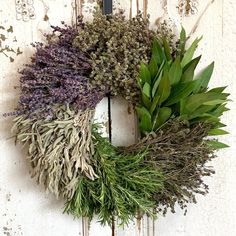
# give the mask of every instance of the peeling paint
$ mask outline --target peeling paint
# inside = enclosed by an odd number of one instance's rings
[[[49,19],[48,15],[46,14],[45,13],[44,20],[44,21],[48,21]]]
[[[129,17],[131,20],[132,16],[132,0],[130,0],[130,6]]]
[[[139,0],[136,0],[136,1],[137,15],[139,13],[140,9],[139,4]]]
[[[129,115],[132,114],[132,109],[130,105],[129,105],[127,109],[127,112]]]
[[[23,53],[22,52],[20,48],[16,45],[15,44],[16,41],[17,43],[16,36],[12,35],[13,33],[13,26],[5,27],[1,25],[0,26],[0,57],[1,55],[1,54],[8,58],[10,62],[14,62],[16,56],[17,56]]]
[[[113,0],[113,12],[124,12],[125,10],[126,9],[122,8],[121,3],[119,0]]]
[[[15,219],[13,218],[10,218],[6,219],[5,223],[2,227],[2,233],[4,233],[0,235],[8,236],[12,236],[14,235],[21,236],[23,235],[22,226],[18,224],[19,225],[15,224]],[[7,214],[6,213],[2,216],[7,217]],[[16,215],[17,214],[13,215],[16,216]]]
[[[7,193],[9,194],[6,194],[6,199],[8,202],[11,201],[11,193]]]
[[[104,122],[102,123],[106,129],[106,131],[105,131],[108,135],[109,131],[109,121]]]
[[[7,226],[3,227],[3,234],[7,236],[11,236],[12,228],[10,227],[5,227]]]
[[[178,4],[178,8],[177,6],[180,15],[183,16],[189,16],[197,13],[198,11],[198,4],[199,6],[198,0],[179,0]]]
[[[72,8],[71,13],[71,25],[75,26],[76,24],[77,15],[77,11],[76,10],[77,6],[75,1],[72,1],[71,4],[71,10]]]
[[[83,16],[83,12],[84,0],[77,0],[77,9],[78,15]]]
[[[26,22],[30,20],[36,19],[35,18],[35,14],[34,1],[32,0],[27,1],[23,0],[16,0],[15,3],[16,15],[16,19],[18,20],[22,20]]]
[[[136,225],[138,226],[136,226],[139,234],[141,233],[141,227],[142,217],[139,215],[138,214],[136,221]]]
[[[167,3],[168,5],[168,0],[163,0],[162,3],[162,7],[164,11],[164,15],[167,14],[168,14],[168,8]]]
[[[161,2],[161,6],[163,10],[164,11],[162,15],[157,18],[154,23],[156,26],[159,26],[161,21],[167,16],[167,18],[169,14],[168,13],[168,0],[162,0]]]
[[[49,19],[48,13],[49,9],[49,7],[46,3],[45,0],[41,0],[39,1],[43,4],[44,12],[44,16],[43,20],[46,21],[50,20]]]

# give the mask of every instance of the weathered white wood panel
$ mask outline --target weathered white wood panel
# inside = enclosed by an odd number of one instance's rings
[[[198,205],[189,205],[187,216],[184,216],[180,210],[175,215],[170,214],[165,218],[160,217],[156,225],[156,235],[178,236],[188,235],[195,236],[200,235],[209,236],[218,235],[216,236],[227,235],[234,236],[236,233],[235,221],[236,222],[234,207],[235,200],[234,196],[235,192],[235,167],[236,161],[234,156],[236,136],[235,127],[236,123],[234,117],[236,113],[235,106],[235,88],[236,84],[233,77],[235,66],[235,48],[233,47],[236,27],[235,26],[235,18],[233,15],[236,9],[235,1],[207,1],[199,1],[198,14],[191,17],[178,17],[173,6],[170,6],[171,12],[170,16],[174,18],[176,22],[180,22],[190,33],[200,16],[201,19],[195,33],[191,35],[191,39],[197,36],[204,35],[203,39],[198,50],[198,54],[203,54],[201,67],[210,63],[215,60],[215,71],[211,82],[211,86],[221,86],[228,85],[228,90],[231,94],[231,98],[234,101],[228,105],[232,110],[226,114],[223,119],[228,125],[227,129],[231,134],[221,138],[225,142],[232,146],[228,149],[223,150],[218,153],[219,157],[210,164],[214,166],[217,174],[212,178],[206,178],[206,182],[209,184],[210,192],[206,197],[198,197]]]
[[[231,92],[233,101],[230,105],[231,111],[225,115],[224,120],[228,125],[228,130],[232,133],[222,139],[231,145],[229,149],[219,152],[220,158],[212,162],[217,172],[213,179],[206,179],[210,186],[210,194],[205,197],[199,197],[197,205],[189,205],[187,216],[183,216],[183,212],[179,210],[176,214],[168,214],[164,219],[161,215],[155,223],[146,217],[140,222],[131,222],[130,226],[124,229],[115,228],[115,235],[120,236],[160,236],[216,236],[227,235],[232,236],[236,235],[236,214],[234,210],[236,203],[235,197],[236,193],[236,161],[234,155],[236,149],[234,145],[236,140],[236,121],[234,117],[236,110],[236,85],[233,76],[236,71],[235,67],[236,59],[236,50],[234,46],[236,30],[236,21],[234,16],[236,9],[236,3],[232,0],[219,0],[199,1],[197,14],[186,17],[179,14],[177,7],[180,0],[114,0],[115,7],[125,9],[127,17],[136,14],[137,8],[151,14],[151,25],[160,17],[164,19],[170,17],[179,29],[182,23],[189,33],[198,21],[199,23],[192,38],[203,33],[204,37],[198,50],[199,53],[203,52],[203,64],[209,63],[214,59],[216,66],[212,86],[229,84],[228,91]],[[0,165],[1,169],[0,176],[0,235],[43,235],[55,235],[60,236],[69,235],[81,235],[102,236],[111,235],[111,228],[102,228],[94,219],[89,230],[81,220],[73,220],[71,216],[62,215],[63,202],[56,201],[53,196],[48,195],[29,178],[28,168],[18,147],[13,147],[13,140],[9,139],[11,120],[1,118],[0,135]],[[35,17],[17,16],[14,0],[0,0],[0,24],[8,29],[13,25],[13,33],[2,32],[7,38],[4,43],[17,50],[19,46],[24,53],[18,56],[8,54],[15,59],[11,64],[9,58],[0,53],[1,76],[0,81],[0,109],[1,113],[12,110],[16,104],[17,92],[13,88],[17,83],[17,69],[29,61],[29,57],[33,52],[30,43],[42,39],[42,34],[50,30],[50,24],[59,24],[61,20],[71,23],[75,21],[76,15],[84,13],[86,19],[91,19],[91,8],[95,1],[69,0],[35,0],[33,4]],[[116,145],[127,145],[135,141],[137,135],[136,120],[131,108],[120,98],[114,98],[111,103],[112,127],[112,142]],[[107,133],[108,113],[106,98],[98,107],[96,115],[97,119],[105,124],[104,133]]]
[[[60,236],[69,235],[81,235],[81,220],[74,221],[70,216],[62,214],[63,206],[63,202],[55,200],[54,196],[47,195],[43,189],[36,185],[34,180],[30,179],[29,170],[21,151],[19,147],[14,147],[13,139],[9,139],[10,133],[11,119],[2,119],[2,113],[12,110],[16,104],[17,96],[17,92],[14,88],[19,77],[17,71],[24,63],[29,62],[29,58],[33,51],[30,45],[32,42],[42,40],[42,33],[49,30],[51,24],[59,24],[63,20],[71,25],[73,11],[71,1],[66,0],[48,1],[38,0],[33,3],[35,10],[35,20],[27,19],[16,19],[15,0],[0,0],[0,25],[7,28],[12,26],[13,32],[8,34],[4,31],[0,32],[7,37],[3,44],[15,48],[20,47],[24,53],[16,57],[14,54],[7,53],[16,59],[11,64],[8,58],[1,53],[0,56],[0,78],[0,98],[1,114],[0,137],[0,151],[1,155],[0,162],[1,169],[0,180],[0,235],[6,235],[10,236],[15,235],[24,235],[28,236],[35,235],[56,235]]]

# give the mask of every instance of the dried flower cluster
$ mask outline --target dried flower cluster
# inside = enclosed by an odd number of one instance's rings
[[[79,109],[83,110],[88,108],[93,109],[96,105],[104,96],[99,89],[92,88],[89,80],[89,76],[91,71],[91,66],[90,61],[86,55],[80,50],[72,46],[73,40],[78,33],[76,29],[68,26],[64,28],[54,27],[54,35],[59,33],[59,36],[55,39],[51,36],[49,37],[50,43],[46,46],[40,43],[35,44],[36,52],[32,59],[32,63],[26,66],[21,72],[22,75],[20,79],[21,96],[20,96],[18,109],[23,113],[32,114],[36,113],[41,116],[46,116],[52,112],[51,107],[55,104],[69,104]]]
[[[15,1],[16,15],[16,19],[18,20],[22,20],[26,22],[30,20],[36,19],[35,18],[35,13],[34,0],[27,1],[23,0],[17,0]]]
[[[198,8],[199,4],[198,0],[179,0],[178,3],[178,8],[177,6],[180,15],[184,16],[188,16],[196,14],[198,12]]]
[[[124,14],[117,14],[109,17],[105,16],[100,13],[97,13],[92,22],[85,23],[84,27],[74,41],[74,45],[85,52],[89,53],[92,60],[92,71],[90,75],[91,81],[95,86],[99,86],[103,91],[108,92],[112,95],[116,95],[119,94],[129,101],[133,102],[138,100],[139,92],[136,80],[138,76],[139,67],[141,62],[148,62],[150,55],[150,49],[153,37],[156,33],[150,30],[148,20],[143,18],[141,14],[129,20],[125,19]]]

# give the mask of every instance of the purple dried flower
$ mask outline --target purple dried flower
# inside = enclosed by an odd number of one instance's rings
[[[41,43],[35,43],[34,45],[36,52],[32,59],[32,63],[25,66],[25,67],[21,72],[20,84],[21,94],[19,101],[18,110],[30,115],[38,113],[45,115],[49,114],[52,110],[50,108],[52,104],[69,104],[78,109],[95,108],[96,104],[106,95],[97,88],[95,89],[90,83],[89,76],[91,72],[91,60],[80,49],[73,47],[73,41],[78,33],[78,29],[65,25],[65,28],[53,27],[54,37],[57,32],[57,40],[48,39],[48,45],[44,45]],[[84,27],[82,21],[80,21],[80,27]]]

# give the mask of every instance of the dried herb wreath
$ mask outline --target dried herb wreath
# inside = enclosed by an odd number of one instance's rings
[[[66,25],[62,28],[53,26],[54,33],[48,36],[48,45],[37,43],[34,46],[36,50],[31,62],[21,71],[19,104],[16,110],[13,129],[16,135],[16,141],[21,143],[28,149],[28,159],[32,168],[32,173],[39,183],[44,185],[47,190],[65,199],[65,212],[70,213],[76,217],[87,217],[91,220],[94,215],[98,215],[101,223],[111,225],[114,218],[123,225],[138,215],[147,214],[154,218],[158,212],[166,213],[169,207],[173,213],[177,202],[185,211],[188,202],[196,202],[196,194],[206,194],[209,188],[203,181],[203,177],[212,175],[214,171],[207,163],[215,157],[215,150],[226,147],[226,145],[209,136],[226,134],[220,119],[223,113],[228,110],[226,106],[229,94],[224,92],[225,87],[209,89],[208,84],[213,72],[214,62],[196,75],[195,70],[202,57],[193,58],[200,39],[196,39],[186,50],[187,37],[183,28],[178,40],[172,33],[162,34],[170,29],[154,31],[149,28],[149,21],[140,14],[128,21],[122,13],[106,17],[97,12],[92,22],[84,22],[79,18],[77,29]],[[126,147],[115,147],[99,133],[99,125],[93,120],[95,107],[107,94],[114,96],[120,94],[129,102],[135,105],[139,121],[140,137],[136,144]],[[166,23],[159,28],[166,27]]]

